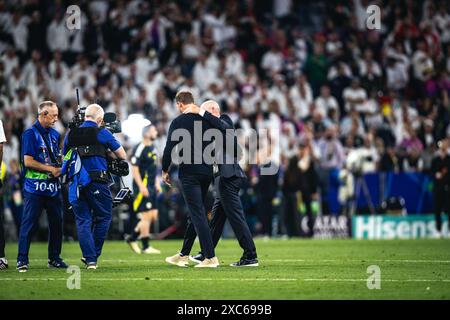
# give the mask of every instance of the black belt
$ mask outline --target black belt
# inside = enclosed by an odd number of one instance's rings
[[[104,183],[109,183],[109,176],[107,171],[92,171],[94,172],[89,172],[89,175],[91,179],[93,182]]]

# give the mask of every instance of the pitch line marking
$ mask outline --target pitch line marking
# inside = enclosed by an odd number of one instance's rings
[[[310,259],[268,259],[270,260],[261,259],[262,261],[277,262],[340,262],[344,261],[357,262],[388,262],[411,263],[450,263],[450,260],[416,260],[394,259],[371,259],[363,258],[361,259],[316,259],[318,260]]]
[[[450,282],[450,279],[383,279],[380,281],[385,282]],[[303,279],[303,281],[308,282],[367,282],[367,279],[317,279],[311,278],[309,279]]]
[[[89,278],[88,281],[111,281],[109,282],[118,281],[120,282],[125,281],[268,281],[293,282],[297,281],[312,282],[367,282],[367,279],[350,279],[316,278],[296,279],[290,278],[285,279],[269,278],[251,279],[245,278],[241,279],[235,278],[224,278],[220,279],[212,278],[193,279],[175,278],[102,278]],[[450,282],[450,279],[382,279],[383,282],[442,282],[446,283]],[[67,281],[67,278],[1,278],[0,281]]]
[[[341,262],[345,261],[356,262],[362,262],[366,263],[373,262],[383,262],[414,263],[450,263],[450,260],[415,260],[393,259],[369,259],[364,259],[259,259],[263,262],[305,262],[309,263],[322,262]],[[163,260],[147,259],[101,259],[101,261],[106,262],[117,262],[121,263],[128,262],[142,262],[159,263],[164,262]],[[30,261],[39,262],[47,262],[47,259],[30,259]],[[76,259],[66,259],[69,261],[72,261]]]
[[[297,281],[300,279],[278,278],[258,278],[254,279],[228,278],[219,279],[215,278],[188,279],[180,278],[128,278],[89,278],[88,281],[271,281],[290,282]],[[67,281],[67,278],[1,278],[0,281],[53,281]]]

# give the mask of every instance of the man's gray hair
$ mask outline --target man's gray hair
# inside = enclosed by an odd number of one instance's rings
[[[203,102],[200,107],[205,110],[207,111],[211,111],[213,109],[217,109],[220,114],[220,107],[218,103],[214,100],[208,100],[204,102]]]
[[[52,101],[48,100],[41,102],[38,106],[38,113],[39,115],[43,112],[45,108],[53,106],[56,106],[56,103]]]
[[[90,104],[86,109],[85,113],[85,117],[88,118],[90,118],[94,120],[103,119],[104,115],[104,111],[102,107],[100,105],[96,104]]]

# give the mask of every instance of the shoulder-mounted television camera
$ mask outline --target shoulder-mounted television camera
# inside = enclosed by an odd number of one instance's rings
[[[108,112],[104,114],[103,123],[100,127],[109,130],[113,134],[121,132],[121,122],[117,119],[117,115],[112,112]],[[70,129],[79,128],[85,119],[86,106],[80,106],[79,93],[78,89],[76,89],[76,93],[78,106],[74,116],[71,120],[68,125]]]
[[[130,189],[126,187],[122,179],[123,176],[127,176],[129,173],[129,168],[128,163],[124,160],[112,158],[106,154],[104,148],[101,154],[106,156],[108,168],[108,173],[119,177],[121,188],[113,200],[113,207],[114,207],[128,200],[132,193]],[[113,134],[121,132],[121,124],[115,113],[109,112],[104,114],[103,123],[99,128],[105,128]],[[85,120],[86,106],[80,106],[79,93],[77,88],[76,92],[78,107],[74,116],[69,123],[69,129],[71,130],[79,128]],[[93,145],[85,145],[79,147],[90,149],[95,146],[95,142]],[[85,143],[87,141],[83,138],[81,144]],[[95,153],[92,149],[89,154]],[[112,176],[110,177],[111,181],[113,181]],[[88,150],[86,155],[89,155]]]
[[[104,114],[103,124],[99,128],[104,128],[108,130],[113,134],[121,132],[121,122],[117,118],[116,113],[108,112]],[[74,116],[71,120],[68,125],[70,129],[79,128],[85,120],[85,115],[86,107],[79,106]]]

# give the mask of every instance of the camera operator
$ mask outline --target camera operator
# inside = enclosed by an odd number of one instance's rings
[[[97,269],[97,260],[100,255],[112,218],[112,209],[113,201],[109,186],[108,164],[107,156],[112,156],[111,152],[128,166],[125,161],[126,157],[125,150],[115,138],[111,132],[104,128],[99,128],[103,124],[104,112],[102,107],[97,104],[91,104],[86,108],[84,122],[77,128],[71,129],[64,143],[65,161],[68,157],[69,148],[76,148],[81,161],[81,167],[89,174],[90,182],[80,190],[69,188],[69,199],[75,199],[70,201],[76,220],[78,237],[83,256],[82,260],[86,265],[87,269]]]

